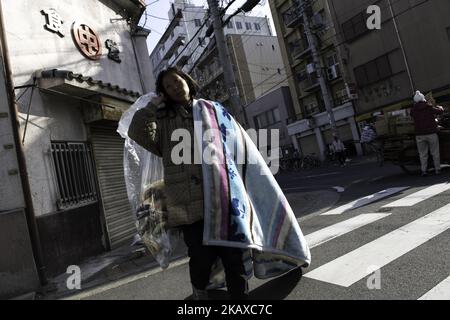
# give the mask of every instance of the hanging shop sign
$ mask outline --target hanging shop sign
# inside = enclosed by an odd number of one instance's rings
[[[81,53],[87,58],[93,60],[99,60],[102,54],[102,42],[95,30],[88,25],[84,23],[73,22],[71,30],[74,43]],[[64,26],[64,21],[57,11],[53,8],[41,9],[41,13],[45,16],[46,20],[45,29],[53,33],[57,34],[61,37],[65,37]],[[108,50],[108,58],[118,63],[122,63],[119,55],[120,51],[116,42],[110,39],[106,39],[105,45]]]
[[[120,52],[118,48],[117,43],[110,39],[108,39],[105,41],[105,45],[108,50],[109,50],[108,54],[108,58],[118,63],[121,63],[121,58],[120,60],[119,54]]]
[[[81,24],[76,22],[74,22],[72,26],[72,35],[75,43],[78,48],[83,55],[89,59],[94,60],[98,60],[101,56],[102,49],[100,40],[97,34],[92,28],[85,24]]]

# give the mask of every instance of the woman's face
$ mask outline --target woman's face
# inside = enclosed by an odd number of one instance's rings
[[[177,74],[171,73],[164,77],[162,83],[165,91],[171,100],[183,104],[188,102],[191,100],[189,87],[186,81],[181,77]]]

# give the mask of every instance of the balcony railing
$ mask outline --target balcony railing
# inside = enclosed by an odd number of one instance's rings
[[[301,84],[302,91],[303,90],[307,92],[312,92],[319,89],[320,87],[320,85],[318,79],[314,76],[310,76],[309,78],[304,80]]]
[[[306,38],[301,39],[303,40],[298,40],[291,43],[290,44],[291,50],[291,54],[294,60],[298,58],[300,58],[306,54],[311,51],[309,44]]]
[[[164,53],[163,58],[164,59],[169,59],[180,46],[183,45],[184,42],[187,36],[185,33],[179,33],[169,45],[168,50]]]
[[[284,23],[285,23],[285,26],[289,28],[293,28],[297,26],[297,24],[301,21],[302,15],[298,4],[295,3],[294,5],[290,7],[287,11],[282,14]]]

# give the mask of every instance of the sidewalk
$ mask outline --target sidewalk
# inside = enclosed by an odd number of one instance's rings
[[[36,299],[50,300],[61,299],[108,283],[113,282],[132,275],[153,269],[160,268],[159,264],[155,260],[143,245],[135,245],[127,244],[98,256],[91,257],[79,265],[81,272],[81,290],[70,290],[67,286],[67,281],[71,274],[64,273],[52,279],[49,279],[49,285],[44,288],[44,292],[36,294]],[[171,261],[177,260],[186,256],[187,250],[182,240],[178,244],[172,257]]]

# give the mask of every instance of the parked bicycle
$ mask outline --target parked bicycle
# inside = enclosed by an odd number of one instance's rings
[[[302,166],[301,164],[302,169],[304,169],[317,168],[321,166],[321,163],[315,153],[313,153],[306,155],[302,160]]]

